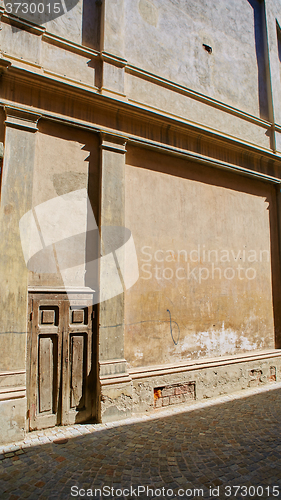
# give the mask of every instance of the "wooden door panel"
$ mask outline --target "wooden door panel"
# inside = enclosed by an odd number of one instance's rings
[[[85,407],[85,398],[83,392],[83,387],[85,390],[85,348],[86,340],[84,335],[72,335],[71,338],[71,362],[70,366],[71,374],[70,395],[71,405],[71,409],[76,407],[81,409]]]
[[[69,322],[65,325],[63,347],[64,356],[67,361],[63,368],[63,377],[62,422],[64,425],[82,422],[90,418],[93,413],[91,392],[93,392],[93,385],[91,377],[92,353],[92,314],[93,308],[90,301],[80,300],[76,299],[69,302],[65,317]]]
[[[63,311],[63,302],[59,300],[56,304],[44,297],[37,299],[32,299],[31,316],[30,363],[29,403],[30,409],[30,430],[41,429],[54,426],[58,424],[60,420],[58,399],[59,397],[59,386],[61,367],[61,338]]]
[[[53,411],[53,400],[54,392],[53,388],[54,376],[54,356],[53,341],[51,337],[39,337],[38,376],[39,409],[39,413],[47,412],[52,413]]]
[[[78,294],[70,303],[65,293],[53,294],[39,294],[30,295],[31,326],[30,331],[30,377],[29,390],[30,430],[39,429],[60,424],[66,425],[87,420],[93,415],[94,407],[94,386],[92,364],[92,313],[91,296],[82,298]]]

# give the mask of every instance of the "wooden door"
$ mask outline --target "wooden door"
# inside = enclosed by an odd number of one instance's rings
[[[92,416],[94,403],[94,380],[92,366],[93,340],[92,331],[93,307],[89,303],[86,307],[84,299],[75,299],[65,303],[65,320],[63,332],[62,353],[62,409],[61,422],[63,425],[77,423],[87,420]]]
[[[30,327],[30,336],[28,345],[30,365],[29,374],[29,414],[30,430],[41,429],[61,424],[65,425],[81,422],[89,419],[94,415],[95,407],[95,371],[93,367],[93,307],[89,296],[74,295],[70,301],[65,293],[57,294],[38,293],[30,295],[29,305]]]

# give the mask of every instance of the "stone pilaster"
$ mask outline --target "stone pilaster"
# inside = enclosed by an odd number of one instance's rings
[[[99,308],[99,358],[101,389],[101,421],[108,421],[130,416],[132,407],[132,383],[127,371],[124,355],[124,296],[122,275],[115,252],[122,247],[122,235],[125,219],[125,165],[126,143],[124,137],[106,134],[102,134],[101,139],[101,215],[100,219],[101,231],[101,253],[102,257],[100,267],[100,291],[103,298],[111,294],[111,298],[101,301]]]
[[[101,56],[103,63],[102,94],[111,96],[115,94],[119,98],[125,98],[125,66],[127,62],[124,56],[124,0],[104,0],[102,8],[101,52]]]
[[[25,431],[26,409],[26,347],[27,325],[27,287],[28,271],[24,259],[21,246],[19,227],[19,219],[31,208],[32,200],[32,187],[37,125],[40,116],[11,107],[6,107],[4,160],[2,174],[0,223],[1,247],[0,273],[1,277],[0,287],[1,301],[0,323],[1,337],[0,382],[1,395],[0,414],[1,439],[9,442],[22,438]]]
[[[281,100],[280,95],[281,91],[280,68],[280,62],[278,52],[278,37],[280,37],[280,32],[278,35],[278,18],[280,18],[280,14],[275,4],[272,0],[264,0],[263,4],[264,12],[264,27],[266,35],[265,37],[266,45],[265,49],[267,76],[268,98],[269,116],[269,120],[272,124],[272,142],[271,146],[274,152],[281,153]]]

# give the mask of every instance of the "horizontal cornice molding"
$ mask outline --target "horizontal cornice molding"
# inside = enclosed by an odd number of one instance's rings
[[[0,401],[5,401],[24,398],[26,397],[26,389],[23,385],[18,387],[4,388],[0,388]]]
[[[276,177],[265,174],[233,164],[229,163],[196,153],[178,148],[151,141],[138,138],[133,139],[129,137],[128,142],[133,145],[140,146],[151,149],[161,152],[173,155],[213,167],[218,168],[249,177],[268,182],[275,184],[281,184],[281,177],[280,179]]]
[[[89,57],[92,58],[100,57],[100,53],[99,52],[76,43],[48,32],[44,31],[42,35],[42,40],[54,45],[61,47],[72,52],[74,52],[83,56]]]
[[[33,286],[28,286],[28,292],[30,293],[47,294],[45,293],[60,294],[71,294],[69,293],[78,294],[92,294],[97,293],[92,288],[88,287],[67,287],[67,289],[64,287],[55,287],[37,286],[31,287]]]
[[[272,176],[253,170],[238,166],[238,165],[226,162],[190,151],[175,147],[162,143],[125,133],[121,135],[119,130],[116,130],[97,125],[91,125],[90,123],[63,117],[50,112],[43,111],[36,114],[36,110],[32,107],[33,115],[58,123],[70,126],[100,134],[107,138],[112,137],[107,149],[111,149],[115,147],[113,142],[117,137],[121,142],[117,152],[122,152],[126,153],[125,144],[130,144],[134,146],[142,147],[164,153],[184,158],[191,161],[195,161],[212,167],[219,168],[238,174],[243,175],[267,182],[279,185],[281,182],[281,178]],[[280,161],[281,168],[281,158],[270,151],[255,147],[250,148],[256,153],[269,160]],[[12,108],[11,103],[0,101],[4,108]],[[236,146],[252,146],[239,141],[235,141]],[[30,112],[29,108],[22,108],[17,108],[19,112]],[[202,136],[202,130],[200,127],[199,130]]]
[[[100,377],[100,381],[101,387],[109,385],[122,384],[126,383],[131,383],[132,379],[128,373],[122,373],[120,374],[115,374],[111,375],[103,376]]]
[[[81,92],[79,98],[83,101],[94,104],[94,99],[97,99],[97,104],[107,109],[111,109],[114,112],[122,107],[124,112],[129,116],[133,116],[137,119],[147,117],[151,123],[154,118],[155,123],[164,123],[169,124],[176,128],[183,133],[189,130],[195,135],[204,135],[211,137],[213,141],[217,141],[221,143],[227,143],[230,148],[246,149],[254,154],[276,161],[280,161],[281,166],[281,156],[268,149],[247,142],[242,140],[207,128],[193,123],[163,114],[125,102],[120,101],[107,96],[103,96],[90,91],[87,89],[80,88]],[[86,130],[100,132],[104,127],[70,117],[66,117],[57,114],[33,107],[32,111],[38,112],[43,118],[55,121]],[[63,83],[61,91],[56,84],[56,93],[60,92],[65,96],[67,91],[62,88],[68,87],[69,94],[77,101],[77,87],[69,83]],[[39,80],[38,88],[42,88],[42,80],[49,78],[35,74]],[[0,105],[13,105],[13,102],[2,99]],[[17,72],[22,73],[17,67]],[[111,131],[114,133],[119,131]]]
[[[8,400],[24,398],[26,395],[26,388],[25,384],[26,380],[26,370],[22,369],[18,370],[0,371],[0,401],[8,401]]]
[[[20,369],[22,370],[15,370],[1,371],[0,374],[0,381],[2,376],[3,377],[18,375],[24,375],[26,374],[26,370],[24,369]]]
[[[208,105],[224,111],[245,120],[256,124],[262,127],[267,129],[271,127],[271,122],[267,121],[231,106],[227,104],[203,94],[200,93],[186,87],[164,78],[158,75],[148,72],[140,68],[128,64],[126,67],[126,72],[143,79],[147,81],[150,81],[163,87],[168,88],[178,93],[184,94],[188,97],[192,98]]]
[[[114,65],[122,68],[126,66],[127,64],[127,60],[123,58],[117,56],[113,54],[103,51],[100,54],[100,56],[101,60]]]
[[[146,107],[136,103],[117,99],[107,95],[103,95],[98,92],[96,88],[87,86],[77,82],[58,80],[57,78],[50,75],[43,74],[12,65],[9,69],[3,76],[9,80],[9,73],[19,84],[25,82],[29,85],[42,90],[50,90],[77,101],[78,99],[88,103],[94,104],[95,100],[97,104],[112,111],[121,110],[129,116],[139,117],[142,118],[147,117],[150,122],[154,119],[159,122],[172,125],[186,131],[188,129],[195,134],[204,134],[215,140],[227,142],[230,147],[246,148],[254,153],[270,157],[281,161],[281,156],[271,150],[242,140],[236,137],[228,135],[216,130],[200,125],[188,120],[170,114]],[[38,111],[47,117],[51,115],[41,110]],[[75,121],[72,118],[69,120],[70,124]],[[267,123],[268,127],[272,127],[271,123]],[[79,124],[77,119],[74,124]]]
[[[0,15],[1,21],[11,25],[40,36],[41,34],[45,32],[46,28],[31,22],[18,17],[12,14],[7,13],[1,6],[0,9]]]
[[[217,358],[201,359],[199,360],[180,362],[168,365],[152,366],[128,369],[129,374],[133,380],[143,378],[160,376],[190,371],[199,370],[216,367],[248,362],[261,361],[272,358],[281,357],[281,350],[267,350],[265,351],[246,353],[235,355],[224,356]]]

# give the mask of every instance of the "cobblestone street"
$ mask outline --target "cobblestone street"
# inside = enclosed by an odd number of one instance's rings
[[[113,424],[84,425],[53,429],[29,434],[25,442],[0,449],[0,499],[15,500],[19,498],[37,499],[108,498],[274,498],[281,498],[281,383],[263,388],[257,388],[237,393],[230,397],[224,397],[171,410]]]

